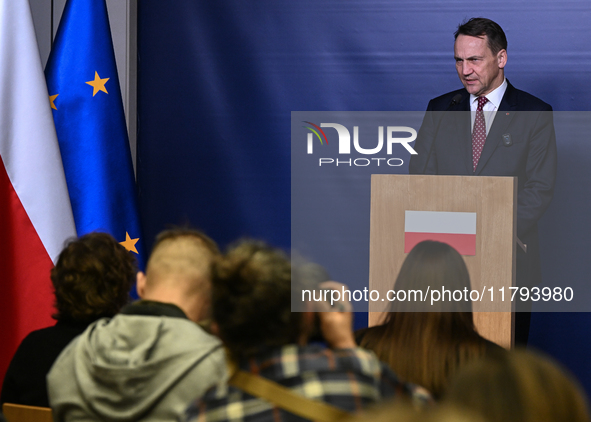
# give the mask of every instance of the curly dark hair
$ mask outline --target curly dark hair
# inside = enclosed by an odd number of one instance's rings
[[[213,265],[212,291],[213,317],[219,328],[220,336],[228,348],[233,358],[240,360],[253,355],[264,347],[274,347],[296,342],[300,334],[301,313],[291,312],[291,264],[289,258],[281,251],[258,241],[244,240],[229,249],[226,255],[217,260]]]
[[[51,280],[54,288],[56,313],[52,316],[55,320],[88,323],[102,317],[110,317],[116,314],[129,300],[129,292],[135,280],[137,269],[136,259],[109,234],[94,232],[70,241],[60,254],[56,265],[51,271]]]

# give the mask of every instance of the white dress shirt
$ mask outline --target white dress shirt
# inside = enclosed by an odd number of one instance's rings
[[[502,84],[494,90],[485,96],[489,100],[483,107],[483,112],[486,125],[486,133],[488,134],[507,87],[507,80],[505,78]],[[478,97],[470,93],[471,124],[473,128],[475,117],[478,104]]]

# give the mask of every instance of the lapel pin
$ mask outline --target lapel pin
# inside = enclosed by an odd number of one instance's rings
[[[503,145],[507,147],[512,145],[512,141],[510,133],[507,133],[502,135]]]

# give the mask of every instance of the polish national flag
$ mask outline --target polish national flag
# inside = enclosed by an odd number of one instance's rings
[[[443,242],[453,246],[461,255],[476,255],[476,213],[466,212],[445,212],[423,211],[407,211],[405,213],[405,253],[410,252],[415,245],[420,242],[426,240],[433,240]]]
[[[0,0],[0,256],[0,383],[3,379],[6,369],[19,343],[30,331],[55,324],[52,318],[54,300],[49,273],[67,238],[74,237],[76,233],[48,96],[28,0]]]

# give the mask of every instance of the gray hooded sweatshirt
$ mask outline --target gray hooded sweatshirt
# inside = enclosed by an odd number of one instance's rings
[[[47,377],[49,399],[55,421],[173,421],[181,418],[189,403],[202,395],[208,388],[226,382],[226,368],[224,351],[219,340],[185,317],[181,310],[173,305],[150,302],[147,307],[140,302],[129,306],[120,314],[111,319],[105,318],[91,324],[85,332],[70,343],[59,356]]]

